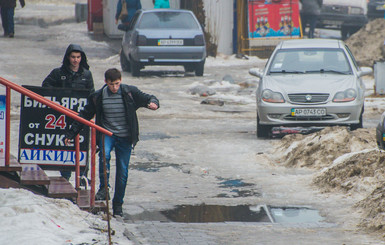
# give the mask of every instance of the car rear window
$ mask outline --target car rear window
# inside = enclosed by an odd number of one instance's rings
[[[139,23],[138,28],[143,29],[199,29],[198,24],[192,15],[192,14],[184,12],[154,12],[150,13],[144,13]]]
[[[316,49],[309,49],[303,50],[282,50],[276,53],[272,60],[269,72],[271,73],[292,72],[304,73],[315,72],[337,72],[347,74],[351,74],[351,69],[349,63],[345,54],[342,49],[324,49],[320,50]]]

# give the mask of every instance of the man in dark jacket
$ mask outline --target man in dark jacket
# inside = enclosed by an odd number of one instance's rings
[[[89,89],[92,93],[94,90],[94,84],[92,75],[89,70],[89,66],[87,62],[87,58],[85,53],[80,45],[74,44],[70,44],[67,48],[63,59],[61,67],[53,69],[50,73],[44,80],[41,87],[51,87],[74,88],[80,88]]]
[[[323,0],[301,0],[302,6],[300,16],[301,14],[302,28],[303,32],[305,32],[305,27],[306,29],[307,24],[309,24],[309,27],[308,38],[314,38],[314,34],[315,28],[317,24],[318,18],[321,13],[322,3],[323,5]]]
[[[67,48],[62,62],[62,66],[58,68],[53,69],[50,73],[44,80],[41,87],[73,88],[88,89],[90,93],[94,92],[94,84],[92,74],[89,70],[89,66],[87,62],[87,58],[85,53],[80,45],[74,44],[70,44]],[[69,180],[71,176],[71,171],[61,171],[61,176]],[[88,175],[85,172],[84,175]]]
[[[113,201],[113,214],[123,216],[122,207],[128,175],[128,168],[132,149],[139,140],[139,128],[136,110],[141,107],[145,107],[156,111],[159,107],[159,100],[153,95],[144,93],[134,86],[130,86],[125,84],[121,84],[121,72],[114,68],[105,71],[105,86],[93,93],[88,97],[87,104],[82,111],[80,111],[79,116],[88,120],[92,119],[96,114],[95,123],[113,133],[113,136],[104,135],[104,141],[99,132],[97,135],[97,141],[100,149],[105,148],[99,152],[99,177],[100,183],[99,190],[95,198],[97,200],[104,200],[108,194],[105,184],[103,161],[104,155],[106,160],[107,180],[107,186],[108,186],[111,152],[115,147],[116,161],[116,167],[115,190]],[[66,145],[79,133],[84,124],[75,121],[67,132],[65,141]]]
[[[4,32],[4,36],[9,36],[7,37],[13,38],[14,36],[14,14],[16,6],[16,0],[0,0],[1,14],[2,24]],[[24,0],[19,0],[20,4],[22,8],[26,5]]]

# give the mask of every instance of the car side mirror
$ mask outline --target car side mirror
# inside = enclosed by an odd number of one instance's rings
[[[367,75],[369,75],[373,73],[373,69],[370,67],[360,67],[360,71],[358,72],[358,76],[361,77]]]
[[[257,77],[262,78],[263,74],[261,70],[258,68],[253,68],[249,69],[249,74]]]

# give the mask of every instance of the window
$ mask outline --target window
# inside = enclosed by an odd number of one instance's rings
[[[138,28],[143,29],[199,29],[199,25],[194,18],[190,13],[182,12],[151,12],[149,13],[145,13],[141,19]]]
[[[269,73],[298,73],[321,72],[331,72],[347,74],[351,74],[351,70],[346,55],[342,49],[297,49],[291,50],[282,50],[277,52],[271,63]]]

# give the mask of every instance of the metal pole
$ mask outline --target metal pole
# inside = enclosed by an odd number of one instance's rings
[[[94,127],[95,128],[102,133],[107,135],[112,136],[111,132],[85,119],[80,117],[73,111],[52,101],[47,99],[42,96],[27,89],[19,85],[13,83],[1,77],[0,78],[0,83],[8,87],[37,101],[61,113],[74,119],[75,120],[80,122],[90,127]]]
[[[109,204],[109,200],[108,196],[109,192],[107,176],[106,162],[105,151],[105,136],[103,133],[102,138],[102,146],[103,164],[104,183],[106,194],[106,198],[107,216],[108,227],[109,245],[113,244],[111,242],[111,232],[110,221]]]
[[[10,116],[11,98],[11,90],[9,86],[6,86],[6,126],[6,130],[5,149],[5,166],[8,167],[9,167],[10,163]]]
[[[90,206],[91,208],[95,207],[95,169],[96,162],[95,158],[96,154],[96,132],[95,128],[92,128],[91,131],[91,183],[90,202]]]
[[[80,161],[79,163],[80,155],[79,137],[79,134],[77,134],[75,138],[75,186],[76,190],[80,190]]]

